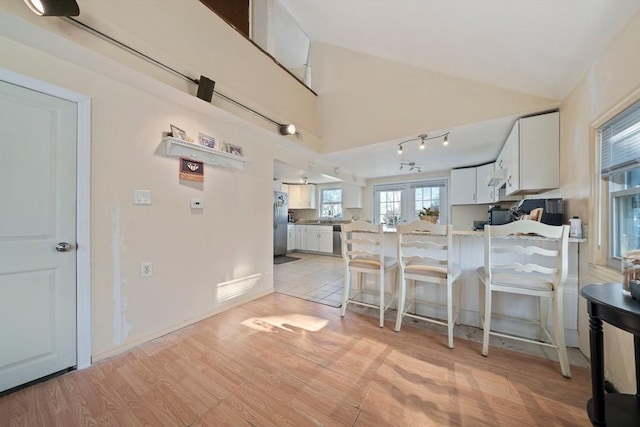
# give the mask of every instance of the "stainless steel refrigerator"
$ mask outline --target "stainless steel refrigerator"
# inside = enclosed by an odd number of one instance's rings
[[[285,255],[287,252],[287,240],[288,232],[287,228],[288,224],[288,194],[283,192],[274,192],[273,216],[274,238],[274,256]]]

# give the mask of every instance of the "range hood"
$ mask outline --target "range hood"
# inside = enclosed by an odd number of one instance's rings
[[[487,185],[494,187],[501,187],[505,183],[506,179],[506,169],[499,169],[491,172],[487,175]]]

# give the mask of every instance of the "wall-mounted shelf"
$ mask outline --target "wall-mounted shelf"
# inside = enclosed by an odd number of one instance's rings
[[[166,137],[162,140],[164,143],[166,156],[190,158],[189,159],[202,162],[210,165],[228,167],[234,168],[242,171],[249,160],[245,157],[227,153],[214,149],[170,137]]]

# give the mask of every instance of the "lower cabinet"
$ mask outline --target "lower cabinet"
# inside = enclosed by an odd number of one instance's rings
[[[307,250],[307,243],[306,230],[307,226],[305,225],[295,225],[295,241],[296,249],[299,250]]]
[[[333,228],[329,226],[303,225],[295,225],[295,250],[333,254]]]
[[[333,253],[333,236],[332,227],[328,226],[306,226],[306,250],[316,252],[329,253]]]
[[[291,224],[288,224],[287,229],[288,234],[287,235],[287,252],[292,251],[297,249],[296,242],[296,238],[295,225]]]

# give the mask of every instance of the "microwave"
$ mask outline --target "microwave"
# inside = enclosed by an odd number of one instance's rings
[[[488,225],[501,225],[509,223],[514,221],[514,217],[509,209],[498,207],[500,206],[495,206],[488,210]]]

